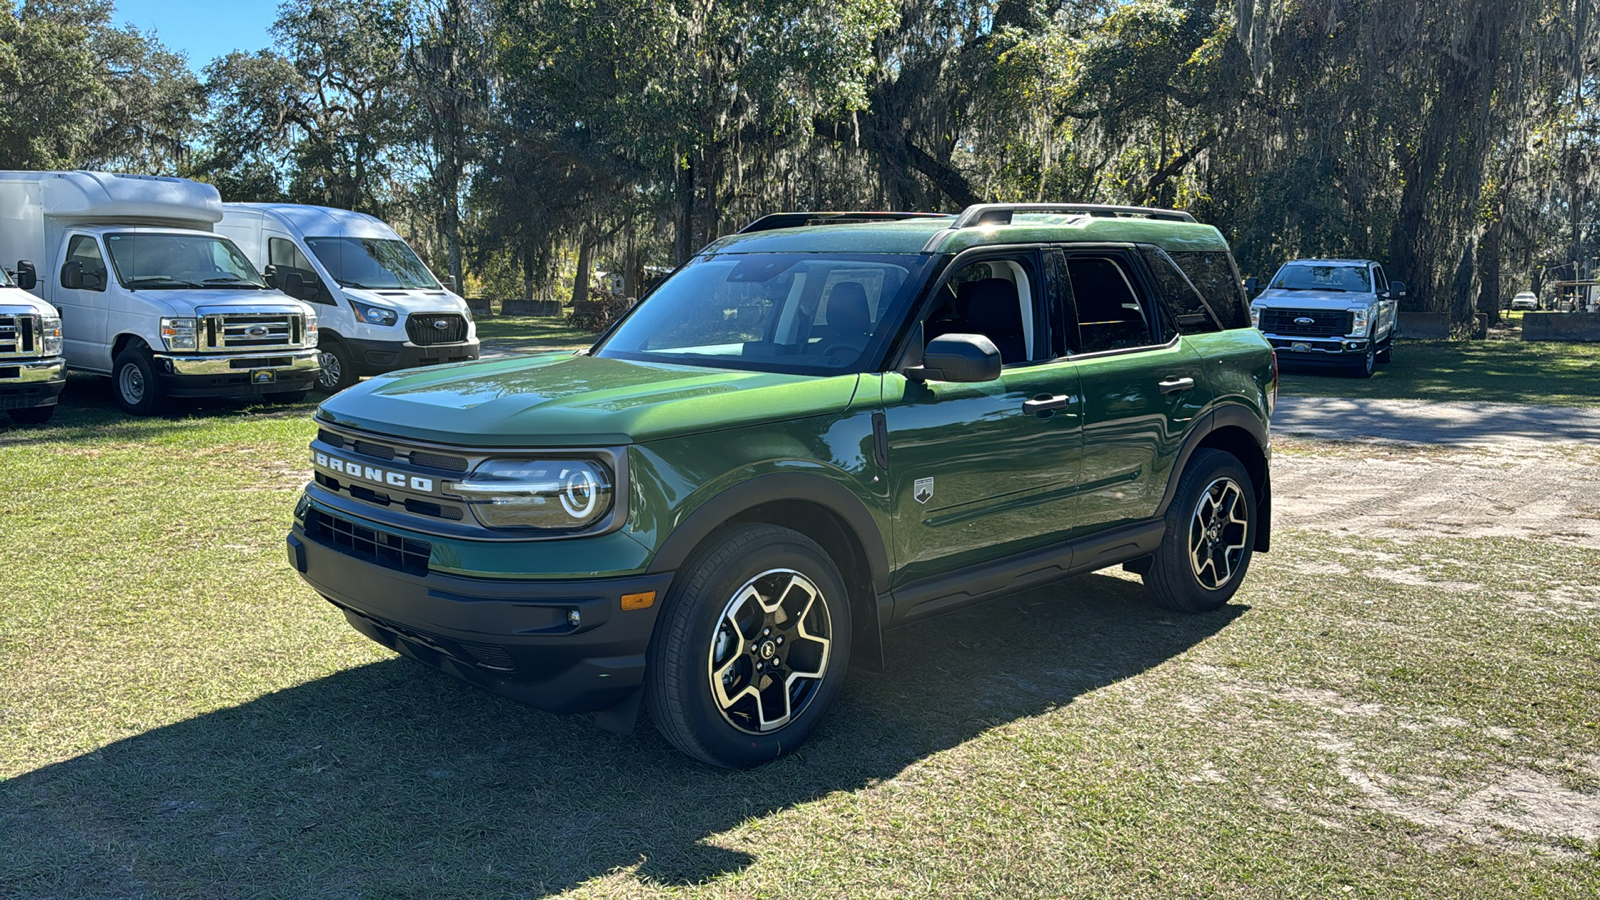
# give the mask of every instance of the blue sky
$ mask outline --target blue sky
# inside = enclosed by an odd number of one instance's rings
[[[131,24],[146,32],[153,30],[168,49],[187,53],[191,69],[198,73],[214,58],[235,50],[254,51],[270,47],[271,37],[268,31],[276,15],[281,0],[116,0],[113,22],[116,27]]]

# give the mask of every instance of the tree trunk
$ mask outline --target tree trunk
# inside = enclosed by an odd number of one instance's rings
[[[577,263],[577,270],[575,274],[572,300],[575,310],[579,303],[588,301],[590,296],[590,274],[592,246],[590,231],[586,227],[581,233]]]
[[[676,264],[682,265],[694,254],[692,227],[694,206],[695,163],[691,157],[678,167],[675,189],[677,203],[675,212],[674,231],[674,258]]]
[[[1484,314],[1490,324],[1498,324],[1500,320],[1501,274],[1500,259],[1504,209],[1485,229],[1478,248],[1477,265],[1480,284],[1477,306],[1478,312]]]

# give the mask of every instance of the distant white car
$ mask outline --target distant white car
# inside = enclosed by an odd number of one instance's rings
[[[1524,291],[1517,294],[1511,299],[1510,306],[1510,310],[1537,310],[1539,306],[1537,296],[1531,292]]]

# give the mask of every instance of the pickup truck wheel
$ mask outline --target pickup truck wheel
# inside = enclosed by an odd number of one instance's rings
[[[1365,351],[1355,363],[1351,371],[1355,378],[1369,378],[1374,374],[1377,354],[1374,343],[1369,341]]]
[[[14,423],[21,425],[42,425],[49,421],[57,407],[53,404],[48,406],[7,410],[8,414]]]
[[[1201,612],[1215,609],[1228,602],[1240,585],[1251,560],[1256,528],[1256,502],[1249,475],[1234,456],[1208,447],[1195,452],[1180,478],[1177,493],[1165,516],[1165,535],[1147,570],[1141,574],[1154,599],[1163,606],[1187,612]]]
[[[662,734],[682,751],[714,766],[748,768],[790,752],[807,738],[838,694],[846,675],[852,629],[845,585],[835,563],[818,544],[798,532],[770,525],[745,525],[714,538],[681,570],[662,611],[648,662],[646,698],[651,717]]]
[[[128,414],[140,416],[158,415],[165,407],[164,390],[156,375],[153,360],[148,350],[141,344],[134,344],[121,351],[113,362],[112,375],[114,397],[119,407]]]
[[[348,349],[342,341],[333,336],[319,341],[318,353],[320,369],[317,380],[317,386],[326,393],[337,393],[355,384],[358,379],[354,371],[354,366]]]

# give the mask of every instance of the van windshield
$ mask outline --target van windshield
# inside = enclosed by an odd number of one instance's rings
[[[8,271],[2,267],[0,267],[0,287],[9,287],[14,286],[14,282],[11,279]]]
[[[151,288],[266,289],[261,279],[245,256],[226,238],[211,235],[159,233],[112,233],[105,237],[106,246],[119,279],[124,286],[131,288]]]
[[[328,272],[341,286],[368,289],[414,289],[439,290],[440,285],[410,247],[400,240],[388,239],[336,237],[307,237],[306,244]]]

